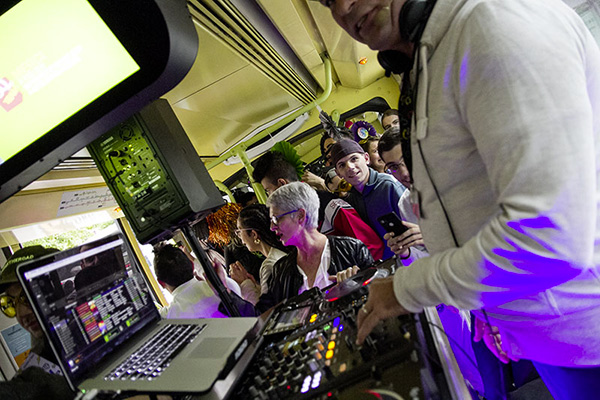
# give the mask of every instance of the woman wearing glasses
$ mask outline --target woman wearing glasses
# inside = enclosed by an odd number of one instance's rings
[[[272,193],[267,202],[271,217],[271,229],[285,246],[293,246],[289,254],[282,258],[275,264],[268,291],[261,296],[256,306],[259,311],[264,311],[285,299],[293,297],[314,287],[324,288],[337,281],[341,281],[355,274],[358,270],[371,266],[373,259],[367,247],[357,239],[346,237],[325,236],[317,230],[319,199],[315,191],[307,183],[295,182],[280,187]]]
[[[238,217],[237,224],[236,234],[247,248],[250,252],[258,252],[267,258],[262,262],[260,269],[260,284],[255,281],[252,275],[247,272],[240,262],[236,262],[230,265],[230,276],[240,285],[242,296],[245,300],[255,305],[258,301],[260,294],[268,292],[268,283],[270,279],[275,262],[287,254],[288,251],[275,234],[270,228],[270,223],[269,210],[265,205],[259,204],[252,204],[242,209]]]

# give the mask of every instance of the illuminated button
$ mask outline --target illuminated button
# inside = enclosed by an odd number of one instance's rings
[[[312,387],[313,389],[318,387],[320,383],[322,374],[319,370],[318,372],[316,372],[312,379],[311,389]]]
[[[336,334],[332,334],[330,337],[330,341],[331,339],[332,341],[336,339],[337,335]]]
[[[345,372],[347,368],[347,364],[346,363],[342,363],[339,368],[339,372],[341,373]]]
[[[332,358],[334,353],[333,350],[329,350],[327,351],[325,356],[327,360],[331,359]]]
[[[310,386],[312,378],[311,376],[306,376],[303,382],[301,390],[301,393],[307,393],[310,388]]]
[[[327,350],[333,350],[335,347],[335,343],[334,341],[330,341],[327,348],[329,349]]]
[[[314,314],[312,315],[311,316],[309,322],[312,323],[314,323],[316,320],[318,316],[316,315],[318,314]]]
[[[333,321],[333,327],[338,327],[338,326],[340,323],[340,317],[336,317]]]
[[[316,348],[320,351],[321,351],[321,352],[325,350],[325,348],[323,344],[319,342],[316,344]]]

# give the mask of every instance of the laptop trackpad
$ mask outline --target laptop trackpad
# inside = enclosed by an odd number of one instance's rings
[[[239,340],[236,338],[205,338],[190,354],[190,358],[212,358],[217,359],[222,358],[224,354],[228,353],[231,345]]]

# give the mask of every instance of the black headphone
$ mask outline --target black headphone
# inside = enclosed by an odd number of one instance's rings
[[[400,35],[403,40],[415,43],[420,39],[436,0],[407,0],[400,10],[399,17],[399,23]],[[413,59],[405,54],[401,52],[393,50],[379,51],[377,58],[380,64],[386,71],[387,73],[391,72],[397,74],[401,74],[409,70],[413,64]]]

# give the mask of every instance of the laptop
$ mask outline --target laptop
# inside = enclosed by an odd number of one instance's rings
[[[242,354],[253,333],[246,336],[256,323],[256,318],[228,318],[173,320],[162,320],[148,288],[148,284],[135,264],[136,259],[121,235],[117,234],[69,250],[57,253],[20,265],[17,269],[17,275],[57,358],[64,375],[73,390],[116,390],[155,393],[203,393],[209,391],[226,366],[230,367]],[[162,350],[146,346],[145,353],[136,364],[131,354],[145,345],[162,329],[184,332],[188,337],[184,339],[162,336],[158,341],[163,347],[171,345],[166,356],[158,356]],[[158,359],[140,367],[154,356]],[[118,367],[129,360],[130,366]]]

